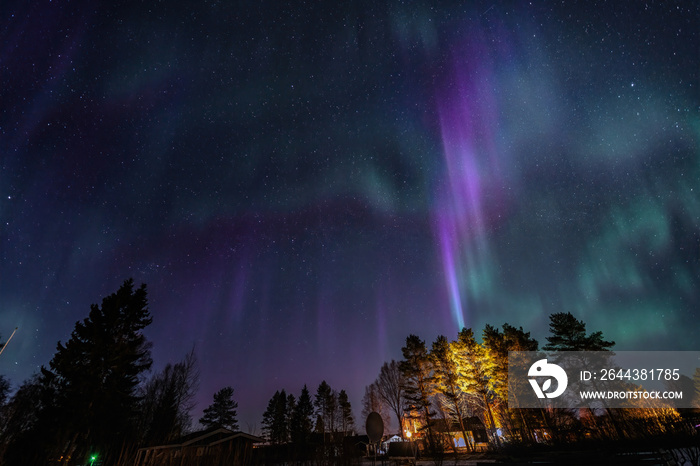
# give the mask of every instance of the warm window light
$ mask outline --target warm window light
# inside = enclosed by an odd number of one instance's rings
[[[411,438],[412,434],[409,430],[406,430],[406,436],[407,438]]]

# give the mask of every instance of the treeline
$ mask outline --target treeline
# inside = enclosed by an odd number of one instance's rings
[[[318,387],[313,402],[306,384],[302,389],[298,399],[291,394],[287,395],[285,390],[277,391],[270,400],[262,419],[263,433],[272,444],[283,444],[288,442],[303,443],[307,441],[312,433],[327,434],[349,433],[354,431],[355,427],[351,404],[344,389],[339,392],[332,389],[326,381],[322,381]]]
[[[138,447],[172,444],[189,432],[192,425],[191,414],[199,378],[194,349],[181,360],[146,379],[152,365],[151,346],[142,333],[152,320],[148,310],[146,285],[135,288],[132,280],[126,280],[116,293],[91,306],[88,317],[76,323],[69,340],[58,344],[53,359],[9,396],[10,384],[0,376],[0,464],[133,464]],[[376,380],[364,390],[362,419],[374,410],[381,414],[388,432],[423,439],[428,451],[439,452],[450,446],[455,424],[471,450],[477,443],[469,420],[478,419],[486,428],[489,446],[496,447],[504,440],[526,444],[544,441],[555,443],[594,437],[606,440],[684,434],[696,410],[654,409],[597,413],[580,410],[508,409],[508,351],[539,351],[539,343],[521,328],[505,324],[500,328],[486,325],[479,343],[471,329],[462,329],[453,342],[440,335],[429,347],[417,335],[409,335],[402,350],[403,360],[384,363]],[[262,418],[263,434],[270,445],[257,451],[259,463],[302,462],[314,461],[325,465],[357,455],[357,441],[347,442],[357,430],[346,391],[333,389],[323,380],[313,397],[305,385],[297,397],[282,390],[273,395]],[[615,343],[604,339],[601,331],[587,333],[585,324],[567,312],[550,315],[550,333],[542,350],[563,351],[608,351]],[[232,386],[219,390],[199,421],[205,428],[239,429]],[[450,434],[439,426],[450,426]]]
[[[132,464],[139,447],[173,444],[191,431],[194,400],[200,377],[193,348],[179,363],[170,364],[149,378],[144,377],[152,366],[151,345],[142,332],[152,321],[148,308],[146,285],[135,288],[133,280],[126,280],[117,292],[103,299],[101,305],[92,304],[88,317],[76,323],[69,339],[64,343],[58,343],[56,352],[47,367],[42,366],[39,373],[24,381],[11,398],[9,382],[0,375],[0,464],[89,464],[93,465]],[[323,380],[313,398],[305,385],[298,398],[282,390],[274,394],[263,416],[263,433],[273,447],[285,446],[282,456],[305,459],[337,456],[345,435],[355,431],[352,408],[345,390],[335,391]],[[212,404],[205,409],[199,423],[205,428],[223,427],[238,431],[237,408],[233,387],[225,387],[214,394]]]
[[[324,380],[319,385],[313,398],[305,384],[297,398],[283,390],[275,392],[268,404],[262,420],[263,434],[270,444],[261,454],[261,460],[267,463],[291,461],[301,462],[310,461],[319,461],[326,464],[338,457],[349,456],[350,452],[344,450],[346,446],[344,440],[348,436],[355,434],[355,422],[352,412],[352,407],[345,390],[336,391]]]
[[[456,450],[453,440],[454,434],[461,433],[468,450],[475,450],[476,444],[472,426],[467,425],[469,419],[478,418],[485,427],[490,448],[501,446],[503,441],[523,445],[538,443],[559,444],[594,439],[603,441],[639,439],[669,434],[688,433],[692,426],[691,417],[698,415],[695,410],[654,409],[636,410],[606,410],[602,412],[580,409],[513,409],[508,407],[508,352],[514,351],[609,351],[615,343],[604,338],[601,331],[587,332],[585,323],[569,313],[550,314],[549,335],[543,348],[528,332],[505,323],[501,328],[485,325],[480,344],[471,329],[463,328],[453,342],[439,335],[429,348],[417,335],[409,335],[402,350],[403,360],[384,363],[377,379],[365,389],[363,400],[363,417],[375,410],[398,436],[420,438],[429,452],[441,452],[448,448]],[[445,434],[445,426],[450,426],[451,434]]]

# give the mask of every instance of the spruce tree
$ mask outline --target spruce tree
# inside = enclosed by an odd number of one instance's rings
[[[302,444],[307,442],[313,429],[313,418],[314,410],[309,391],[305,384],[293,410],[290,426],[290,431],[291,441],[298,444]]]
[[[434,393],[434,381],[432,377],[432,365],[424,341],[415,335],[409,335],[406,340],[406,345],[402,349],[404,359],[400,362],[399,366],[404,378],[404,391],[405,409],[411,419],[418,419],[427,427],[428,439],[431,450],[435,447],[432,431],[432,420],[436,413],[431,408],[430,398]]]
[[[150,345],[141,331],[152,322],[147,306],[147,295],[145,283],[135,290],[131,279],[124,282],[117,292],[104,298],[100,307],[93,303],[88,317],[81,322],[77,322],[70,338],[65,345],[59,342],[56,353],[49,364],[49,369],[41,367],[43,394],[54,397],[50,407],[43,411],[40,422],[53,426],[60,422],[61,428],[54,438],[55,446],[48,454],[54,456],[69,456],[78,461],[97,452],[103,462],[116,461],[124,445],[134,439],[139,397],[136,390],[140,374],[151,367]]]
[[[316,430],[323,433],[330,432],[335,432],[336,428],[337,395],[325,380],[320,383],[315,396],[314,405],[317,413],[324,422],[320,425],[316,425]]]
[[[287,442],[289,438],[289,427],[290,423],[288,407],[289,407],[289,399],[285,391],[276,391],[270,400],[267,408],[263,415],[263,431],[268,440],[274,444],[282,444]]]
[[[340,423],[341,431],[345,434],[354,428],[354,418],[352,414],[352,407],[347,394],[345,390],[341,390],[338,395],[338,406]]]

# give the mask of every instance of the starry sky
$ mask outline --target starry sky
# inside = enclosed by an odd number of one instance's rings
[[[58,342],[67,340],[76,321],[129,277],[148,286],[153,324],[145,331],[153,346],[154,371],[179,360],[194,346],[201,374],[195,420],[220,387],[234,386],[242,430],[260,429],[262,413],[276,389],[298,394],[305,383],[313,392],[322,379],[349,394],[359,418],[364,387],[375,379],[384,360],[399,359],[405,338],[413,332],[430,343],[441,333],[453,340],[464,325],[480,333],[485,323],[521,325],[543,343],[551,312],[571,312],[626,350],[699,350],[700,260],[700,11],[696,1],[642,2],[475,2],[391,1],[305,2],[12,0],[0,3],[0,333],[6,339],[17,325],[19,330],[0,358],[0,371],[16,386],[50,360]]]

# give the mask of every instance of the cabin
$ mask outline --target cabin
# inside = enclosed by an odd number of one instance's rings
[[[485,427],[482,421],[476,416],[472,416],[463,418],[462,423],[469,439],[464,439],[460,423],[456,420],[440,419],[434,419],[432,427],[433,431],[447,436],[452,439],[453,445],[457,448],[465,448],[470,444],[478,450],[485,450],[488,445],[488,435]]]
[[[252,463],[254,445],[264,442],[262,438],[242,432],[238,432],[223,428],[211,428],[206,430],[195,432],[181,438],[175,443],[166,445],[152,446],[138,449],[135,466],[211,466],[223,464],[232,465],[243,465]]]

